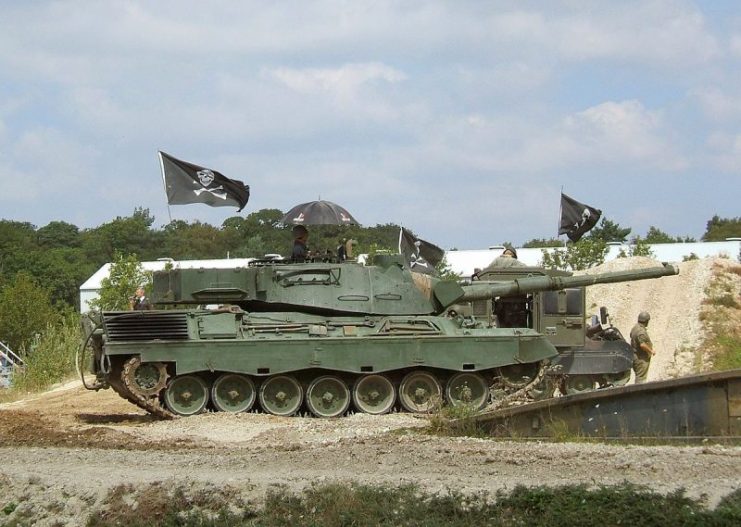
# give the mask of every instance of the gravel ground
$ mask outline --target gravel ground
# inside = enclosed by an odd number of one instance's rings
[[[371,484],[414,483],[429,491],[493,492],[518,485],[615,484],[627,481],[666,493],[683,487],[691,497],[706,497],[710,506],[741,485],[741,447],[707,444],[700,446],[628,446],[582,443],[519,442],[430,436],[426,430],[427,420],[407,414],[376,416],[357,414],[338,419],[284,418],[254,413],[233,415],[211,413],[173,421],[158,421],[110,391],[87,392],[76,381],[42,395],[0,406],[0,483],[3,493],[0,510],[11,504],[17,507],[6,519],[25,517],[38,525],[84,525],[87,514],[100,505],[107,492],[121,483],[137,486],[159,481],[184,484],[196,488],[233,487],[246,499],[259,503],[268,490],[282,484],[295,491],[317,482],[357,482]],[[703,333],[696,316],[711,272],[712,261],[683,262],[680,276],[613,286],[591,287],[589,304],[608,306],[615,324],[627,335],[639,310],[647,309],[653,314],[649,331],[660,352],[650,371],[650,379],[663,379],[687,371],[689,359],[681,351],[699,342]],[[656,265],[652,260],[636,258],[608,263],[600,270]],[[0,511],[0,524],[6,521]]]

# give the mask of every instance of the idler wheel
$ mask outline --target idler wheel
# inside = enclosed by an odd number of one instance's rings
[[[588,375],[570,375],[565,378],[562,384],[562,391],[567,395],[572,395],[591,391],[595,389],[595,382],[593,377]]]
[[[477,373],[469,372],[458,373],[451,377],[446,386],[446,399],[450,405],[456,407],[467,406],[475,410],[482,408],[488,400],[489,396],[489,387],[483,376]]]
[[[439,405],[442,399],[442,389],[440,384],[436,378],[431,374],[426,372],[411,372],[402,379],[399,391],[400,402],[406,410],[414,413],[429,412]]]
[[[393,407],[396,397],[396,391],[393,385],[389,379],[382,375],[367,375],[358,379],[353,389],[353,401],[356,408],[365,413],[376,415],[387,413]]]
[[[164,397],[167,408],[172,412],[178,415],[184,416],[188,416],[197,414],[204,410],[209,400],[209,390],[205,381],[196,375],[182,375],[172,379],[166,388]]]
[[[244,375],[226,373],[218,377],[211,389],[211,396],[214,406],[220,411],[235,413],[247,411],[252,408],[257,397],[255,386],[252,380]]]
[[[505,386],[510,388],[521,389],[534,380],[538,374],[539,370],[539,363],[524,363],[522,364],[514,364],[499,368],[499,374]]]
[[[301,406],[303,398],[303,390],[300,384],[292,376],[282,375],[276,375],[265,380],[260,388],[259,395],[260,404],[265,411],[274,415],[285,416],[293,415]]]
[[[142,363],[141,358],[137,356],[131,358],[124,364],[122,377],[127,388],[137,395],[146,397],[158,394],[166,385],[168,376],[166,365],[160,362],[154,362]]]
[[[306,402],[311,413],[318,417],[336,417],[345,413],[349,407],[350,401],[350,391],[344,382],[336,376],[322,376],[312,381],[307,390]]]

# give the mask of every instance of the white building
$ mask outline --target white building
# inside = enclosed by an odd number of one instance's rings
[[[662,262],[680,262],[693,254],[699,258],[714,257],[718,256],[725,257],[741,261],[741,238],[730,238],[725,241],[719,242],[703,242],[651,244],[649,246],[654,258]],[[503,246],[493,246],[488,249],[480,250],[468,250],[446,251],[446,260],[452,271],[464,277],[470,276],[476,268],[482,269],[486,267],[505,250]],[[542,264],[543,251],[553,251],[559,248],[517,248],[518,260],[529,266],[537,266]],[[620,254],[630,254],[631,244],[610,243],[608,252],[605,261],[616,259]]]
[[[165,266],[169,264],[176,268],[186,269],[197,268],[220,268],[245,267],[255,258],[242,258],[210,260],[193,260],[175,261],[166,258],[155,261],[143,262],[141,264],[144,271],[149,272],[164,270]],[[80,286],[80,309],[82,313],[89,311],[91,301],[98,298],[101,285],[103,279],[109,276],[111,263],[106,263],[102,267]]]
[[[741,261],[741,238],[731,238],[721,242],[710,242],[651,244],[650,248],[656,260],[664,262],[679,262],[693,254],[699,258],[721,256]],[[493,246],[488,249],[446,251],[446,260],[452,271],[463,277],[471,276],[476,268],[482,269],[486,267],[505,250],[503,246]],[[195,260],[174,261],[169,258],[151,262],[142,262],[142,268],[148,272],[163,270],[168,263],[177,268],[219,268],[246,267],[255,258],[237,258],[233,259]],[[109,275],[110,263],[103,266],[80,286],[80,301],[81,313],[89,310],[89,302],[98,297],[102,279]],[[542,262],[542,250],[552,251],[556,248],[519,248],[517,251],[519,260],[529,266],[539,266]],[[621,253],[630,254],[631,244],[614,243],[610,245],[606,260],[616,259]],[[274,257],[278,255],[266,255],[266,257]]]

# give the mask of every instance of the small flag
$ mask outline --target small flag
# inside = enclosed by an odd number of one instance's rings
[[[227,178],[217,171],[179,160],[161,151],[159,153],[168,202],[171,205],[202,203],[211,206],[236,206],[240,212],[247,204],[250,195],[249,186],[240,181]]]
[[[435,273],[435,266],[443,260],[445,254],[444,250],[433,244],[418,238],[410,231],[401,227],[399,241],[399,251],[403,256],[409,267],[413,271],[426,274],[431,274]]]
[[[600,218],[602,211],[587,205],[581,203],[566,195],[561,192],[561,214],[560,227],[558,233],[559,235],[564,234],[573,242],[577,242],[582,236],[596,225]]]

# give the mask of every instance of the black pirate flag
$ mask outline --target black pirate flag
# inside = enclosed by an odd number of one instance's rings
[[[403,256],[409,266],[410,270],[420,273],[429,274],[435,274],[435,266],[442,261],[445,255],[445,251],[439,247],[431,243],[416,237],[412,232],[405,228],[401,228],[399,239],[399,251]]]
[[[602,211],[587,205],[581,203],[562,193],[561,196],[561,215],[560,226],[558,234],[566,234],[569,239],[573,242],[577,242],[583,235],[594,227],[600,218]]]
[[[167,194],[168,204],[174,205],[183,204],[202,203],[212,206],[236,206],[240,212],[247,203],[250,195],[249,186],[240,181],[227,178],[220,173],[210,169],[179,160],[165,153],[159,151],[163,177]]]

